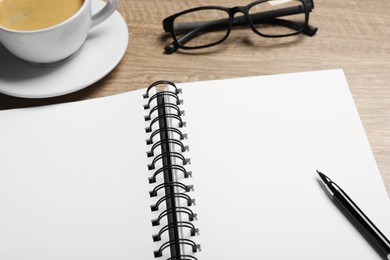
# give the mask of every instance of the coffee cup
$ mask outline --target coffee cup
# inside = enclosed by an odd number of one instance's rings
[[[32,15],[34,8],[25,8],[25,13],[21,12],[22,8],[17,5],[18,1],[22,5],[29,1],[27,0],[8,0],[11,3],[9,8],[2,7],[7,0],[0,1],[0,2],[3,14],[0,13],[0,41],[11,53],[20,58],[29,62],[42,64],[55,63],[65,60],[77,51],[82,46],[86,39],[90,30],[108,18],[117,9],[117,0],[109,0],[101,10],[94,14],[91,13],[91,0],[69,0],[64,1],[65,6],[48,6],[45,10],[45,4],[52,5],[58,4],[62,1],[55,0],[28,0],[39,7],[36,16],[41,19],[35,24],[34,18],[28,17],[23,17],[23,15]],[[69,7],[68,3],[74,1],[76,5],[72,7],[74,13],[67,18],[63,12]],[[56,21],[57,16],[65,16],[62,21]],[[16,14],[11,14],[16,10],[20,11]],[[38,12],[42,12],[48,15],[44,16]],[[65,12],[73,12],[69,10]]]

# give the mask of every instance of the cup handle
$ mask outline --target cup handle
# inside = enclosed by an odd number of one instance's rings
[[[113,12],[117,9],[117,4],[118,4],[117,0],[108,0],[108,1],[104,7],[98,12],[93,15],[92,18],[92,22],[91,29],[105,20],[109,17],[110,17]]]

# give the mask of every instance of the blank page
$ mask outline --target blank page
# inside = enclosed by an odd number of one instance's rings
[[[197,201],[193,210],[199,215],[195,225],[200,229],[200,235],[194,239],[203,250],[195,255],[200,259],[293,259],[300,260],[359,259],[382,259],[330,199],[320,182],[316,170],[320,170],[340,185],[382,231],[386,236],[390,238],[390,205],[387,194],[342,70],[311,72],[181,84],[188,138],[193,178],[182,181],[194,184],[195,191],[191,196]]]
[[[152,259],[154,247],[152,239],[149,187],[147,179],[147,170],[143,107],[142,90],[110,97],[74,103],[0,112],[0,213],[0,260],[20,260],[37,259],[42,260],[131,259]]]

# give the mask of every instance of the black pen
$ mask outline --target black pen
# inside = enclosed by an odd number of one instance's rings
[[[325,175],[317,170],[317,172],[321,178],[327,189],[330,194],[333,198],[344,210],[346,214],[350,216],[350,218],[354,220],[357,226],[371,239],[372,243],[376,246],[378,250],[386,259],[390,260],[390,242],[381,232],[370,220],[338,185]]]

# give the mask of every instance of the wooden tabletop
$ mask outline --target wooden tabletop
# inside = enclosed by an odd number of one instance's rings
[[[127,23],[129,31],[129,45],[123,60],[109,75],[95,84],[75,93],[59,97],[44,99],[23,99],[0,94],[0,108],[5,109],[65,102],[87,99],[115,94],[142,88],[157,80],[165,79],[179,83],[181,82],[294,72],[326,69],[343,68],[362,121],[389,195],[390,195],[390,46],[390,1],[384,0],[315,0],[315,8],[310,15],[310,24],[320,29],[314,37],[305,36],[293,37],[281,41],[262,38],[257,36],[250,30],[233,30],[229,38],[222,44],[202,52],[164,54],[163,47],[172,40],[163,32],[161,23],[164,18],[179,11],[202,5],[218,5],[230,7],[238,5],[248,5],[248,1],[219,0],[215,1],[139,0],[120,0],[119,11]]]

